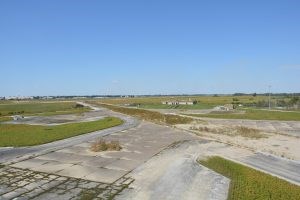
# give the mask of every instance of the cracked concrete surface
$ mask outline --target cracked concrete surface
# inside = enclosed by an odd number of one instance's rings
[[[131,184],[129,189],[125,189],[116,199],[120,200],[131,199],[140,199],[149,200],[164,199],[169,200],[184,199],[197,200],[201,199],[210,200],[218,200],[227,199],[230,180],[198,164],[197,160],[201,154],[199,150],[200,145],[209,141],[187,141],[185,142],[176,144],[163,151],[144,164],[137,168],[126,176],[132,177],[135,181]]]
[[[59,174],[57,175],[65,176],[93,181],[98,181],[108,183],[112,183],[148,160],[153,156],[174,142],[189,139],[195,139],[194,135],[166,127],[157,125],[147,122],[142,122],[138,127],[123,131],[106,136],[104,139],[109,141],[114,140],[118,140],[123,148],[121,151],[111,152],[93,152],[89,150],[91,144],[94,140],[61,149],[13,164],[11,166],[19,168],[28,169],[41,172]]]
[[[129,178],[123,178],[119,179],[117,183],[112,184],[108,184],[104,183],[79,179],[44,173],[23,169],[14,168],[7,166],[0,170],[0,199],[3,200],[14,199],[23,200],[27,199],[42,200],[65,199],[80,199],[86,196],[90,197],[96,200],[104,199],[108,199],[112,198],[119,193],[130,184],[133,180]]]
[[[124,125],[109,129],[40,146],[11,149],[7,148],[0,150],[0,162],[5,162],[6,166],[0,169],[0,199],[6,200],[11,199],[76,199],[84,198],[103,199],[221,199],[226,199],[230,180],[198,164],[196,159],[214,155],[218,155],[255,168],[285,179],[296,184],[300,184],[300,163],[271,155],[264,154],[208,140],[201,139],[190,132],[137,120],[131,117],[115,113],[104,109],[94,108],[93,115],[101,114],[120,117],[125,121]],[[120,152],[91,152],[89,148],[92,142],[99,137],[109,140],[118,140],[123,148]]]

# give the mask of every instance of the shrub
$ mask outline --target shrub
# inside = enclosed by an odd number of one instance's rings
[[[82,108],[85,107],[81,104],[77,104],[73,107],[78,108]]]
[[[122,148],[119,142],[120,141],[115,141],[107,142],[103,139],[98,139],[98,140],[92,143],[90,149],[90,150],[95,152],[110,151],[120,151]]]

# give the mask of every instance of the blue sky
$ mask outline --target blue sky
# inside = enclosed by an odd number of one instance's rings
[[[274,92],[300,92],[300,1],[283,0],[219,1],[164,0],[150,1],[112,0],[108,1],[96,0],[83,1],[73,0],[38,0],[34,1],[0,0],[0,96],[19,95],[71,95],[100,94],[163,94],[186,93],[223,93],[246,92],[266,92],[269,84]]]

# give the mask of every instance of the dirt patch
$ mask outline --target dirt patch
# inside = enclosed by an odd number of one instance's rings
[[[238,147],[249,149],[253,151],[258,151],[290,159],[296,160],[300,160],[300,145],[299,147],[300,138],[292,136],[279,134],[275,133],[267,132],[263,130],[256,129],[260,131],[258,133],[255,129],[249,128],[242,128],[239,126],[234,126],[215,124],[209,122],[206,124],[198,124],[194,123],[192,124],[188,124],[176,125],[176,127],[185,130],[190,131],[203,138],[211,139]]]

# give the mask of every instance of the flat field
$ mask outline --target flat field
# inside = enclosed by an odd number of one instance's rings
[[[228,119],[242,119],[261,120],[273,120],[292,121],[300,121],[300,112],[294,111],[296,112],[291,111],[285,112],[287,111],[270,111],[266,110],[250,109],[244,109],[246,113],[241,114],[235,113],[219,113],[199,114],[189,114],[190,116],[203,117],[215,118]]]
[[[28,125],[18,124],[19,125],[5,124],[0,124],[0,146],[2,147],[15,146],[13,147],[25,146],[29,146],[43,144],[63,139],[95,131],[104,129],[122,124],[123,122],[121,119],[112,117],[107,117],[97,121],[87,122],[75,123],[53,126]]]
[[[140,108],[149,109],[209,109],[214,107],[218,105],[230,104],[234,102],[238,104],[253,104],[263,100],[265,101],[269,100],[267,96],[256,96],[256,97],[248,95],[249,96],[233,96],[227,95],[229,96],[173,96],[151,97],[146,97],[124,98],[107,98],[96,100],[98,102],[111,104],[135,106],[139,105]],[[176,106],[168,105],[163,105],[162,102],[165,101],[187,101],[189,100],[198,101],[198,104],[194,105],[180,105]],[[284,97],[272,97],[272,102],[279,98],[282,99]]]
[[[11,102],[7,104],[0,104],[0,116],[19,115],[52,115],[65,114],[80,113],[85,112],[90,110],[90,108],[86,107],[76,107],[77,104],[74,102],[40,102],[30,101],[28,102]]]
[[[219,157],[211,157],[207,160],[200,161],[200,164],[209,168],[231,179],[231,183],[229,193],[228,200],[251,200],[255,199],[268,200],[296,200],[300,199],[300,187],[296,185],[290,183],[286,181],[245,166]]]

